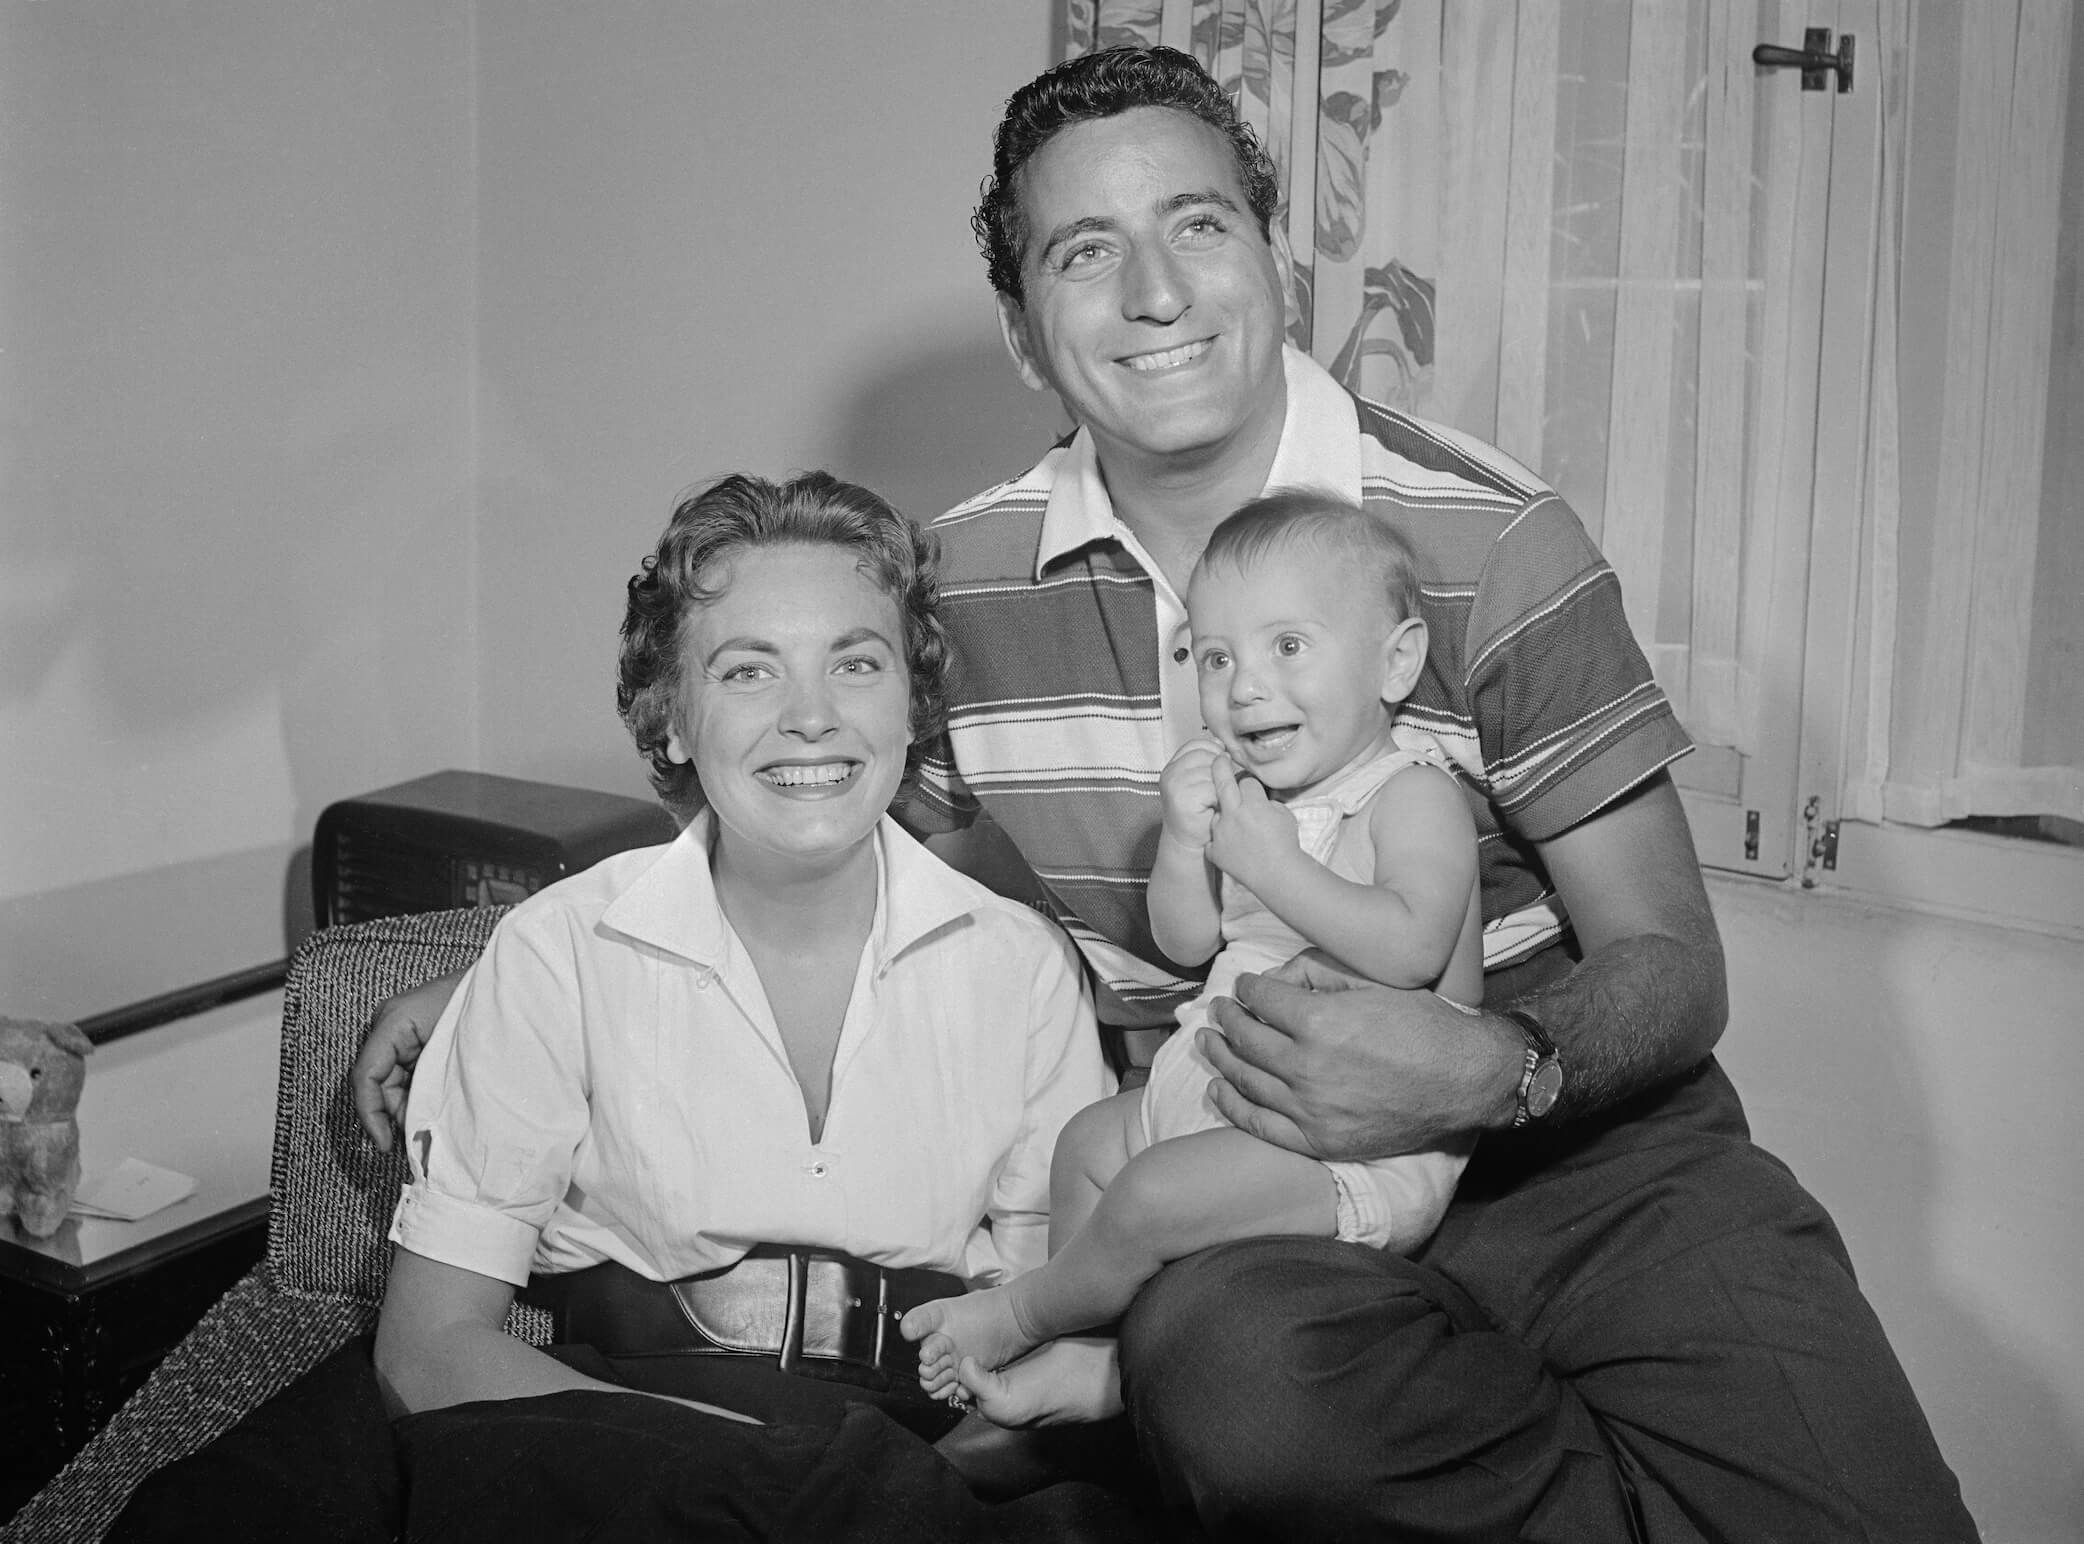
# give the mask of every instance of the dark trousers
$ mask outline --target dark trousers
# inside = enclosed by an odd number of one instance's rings
[[[1435,1540],[1626,1541],[1973,1541],[1978,1535],[1829,1217],[1780,1162],[1752,1144],[1736,1093],[1712,1059],[1687,1078],[1590,1122],[1538,1137],[1485,1139],[1440,1230],[1413,1261],[1326,1240],[1268,1239],[1221,1247],[1170,1266],[1138,1299],[1121,1331],[1126,1396],[1141,1447],[1174,1501],[1191,1505],[1216,1536]]]
[[[844,1386],[791,1377],[756,1359],[693,1369],[703,1395],[733,1394],[774,1417],[775,1425],[744,1425],[661,1400],[586,1390],[458,1406],[388,1421],[373,1372],[371,1336],[362,1336],[247,1416],[225,1436],[145,1480],[114,1524],[107,1544],[518,1544],[571,1540],[672,1544],[711,1540],[758,1544],[1161,1544],[1177,1536],[1141,1480],[1074,1439],[1065,1454],[1089,1472],[1008,1501],[982,1501],[922,1435]],[[560,1349],[565,1359],[599,1377],[619,1367],[583,1347]],[[664,1370],[652,1367],[645,1381],[665,1382]]]

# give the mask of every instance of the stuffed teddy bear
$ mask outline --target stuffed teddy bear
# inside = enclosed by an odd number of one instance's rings
[[[80,1175],[77,1108],[85,1080],[85,1057],[93,1051],[93,1044],[75,1025],[0,1018],[0,1223],[17,1214],[21,1229],[34,1239],[48,1237],[58,1229],[70,1209]]]

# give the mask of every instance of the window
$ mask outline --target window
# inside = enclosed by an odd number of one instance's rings
[[[1675,768],[1705,862],[1742,872],[1848,886],[2084,931],[2084,853],[1943,827],[1968,817],[2025,820],[2060,834],[2084,817],[2084,328],[2084,122],[2076,0],[1997,0],[1971,8],[1941,0],[1611,0],[1414,4],[1383,0],[1073,0],[1072,48],[1136,37],[1191,49],[1231,88],[1285,170],[1300,277],[1295,337],[1359,391],[1495,441],[1568,496],[1621,576],[1638,639],[1701,750]],[[1804,90],[1799,72],[1755,67],[1758,42],[1803,46],[1805,28],[1826,20],[1854,39],[1852,91]]]

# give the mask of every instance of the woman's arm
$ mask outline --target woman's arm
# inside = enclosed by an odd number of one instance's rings
[[[375,1342],[375,1368],[393,1417],[476,1400],[515,1398],[570,1389],[610,1389],[503,1332],[503,1325],[515,1291],[512,1284],[396,1247]]]
[[[503,1326],[516,1289],[505,1281],[437,1261],[401,1247],[395,1251],[375,1342],[375,1369],[391,1417],[474,1401],[519,1398],[577,1389],[622,1393],[642,1393],[588,1377],[504,1332]],[[692,1399],[672,1401],[725,1418],[759,1425],[752,1417]]]
[[[1097,1023],[1083,963],[1069,939],[1055,925],[1039,919],[1020,918],[1022,942],[1009,951],[1010,977],[1033,983],[1026,995],[1021,1126],[1011,1149],[999,1162],[987,1210],[991,1250],[997,1257],[999,1282],[1036,1267],[1047,1258],[1051,1169],[1056,1140],[1073,1115],[1113,1091],[1100,1053]],[[989,1164],[997,1155],[976,1154],[977,1159]]]

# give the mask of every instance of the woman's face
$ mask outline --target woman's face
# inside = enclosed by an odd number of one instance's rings
[[[692,761],[717,820],[719,849],[741,866],[774,866],[777,873],[834,866],[866,841],[897,792],[909,744],[909,689],[902,618],[896,602],[858,569],[858,554],[838,546],[801,544],[748,549],[720,559],[700,576],[705,587],[723,589],[717,599],[692,611],[684,635],[684,695],[667,751],[675,761]]]

